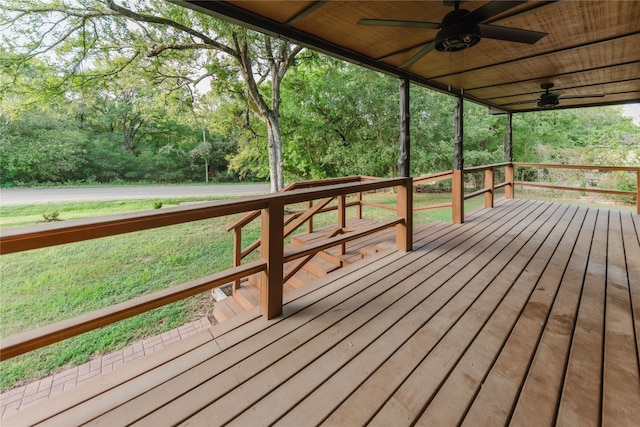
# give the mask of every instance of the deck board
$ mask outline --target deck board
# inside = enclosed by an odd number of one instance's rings
[[[607,217],[606,212],[600,212],[597,217],[588,262],[585,272],[580,303],[576,317],[575,326],[570,351],[557,418],[559,425],[566,425],[595,426],[600,425],[601,415],[601,402],[600,395],[595,393],[589,393],[589,390],[599,390],[602,386],[602,353],[604,322],[604,300],[606,281],[604,271],[607,253],[601,248],[606,248],[607,240]]]
[[[605,309],[604,361],[603,372],[603,405],[602,414],[603,424],[610,425],[637,425],[640,419],[640,380],[636,339],[631,311],[629,285],[622,236],[620,216],[619,212],[611,212],[609,219],[609,238],[607,248],[607,277]]]
[[[248,312],[239,316],[235,325],[217,325],[190,345],[177,343],[171,354],[155,356],[153,361],[137,361],[116,377],[93,380],[26,413],[4,420],[2,424],[87,425],[354,425],[620,425],[634,425],[640,417],[639,329],[640,315],[640,245],[637,214],[524,200],[509,200],[469,215],[464,225],[439,224],[415,230],[413,252],[386,251],[332,273],[290,294],[280,317],[268,321]]]

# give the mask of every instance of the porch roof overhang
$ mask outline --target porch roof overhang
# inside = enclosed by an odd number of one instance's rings
[[[377,1],[277,0],[187,1],[179,0],[179,4],[264,32],[281,37],[331,55],[444,92],[459,95],[489,107],[495,112],[522,112],[538,110],[537,101],[543,92],[541,84],[554,83],[552,91],[564,94],[556,108],[567,108],[640,102],[640,1],[595,0],[583,1],[534,1],[520,2],[515,6],[482,22],[488,24],[538,31],[548,34],[535,44],[525,44],[483,38],[478,45],[456,53],[440,52],[434,49],[409,66],[402,66],[436,37],[437,29],[358,25],[361,18],[439,22],[452,8],[439,0],[423,1]],[[485,1],[463,1],[461,8],[473,11],[491,2]],[[571,98],[582,95],[600,95],[599,97]]]

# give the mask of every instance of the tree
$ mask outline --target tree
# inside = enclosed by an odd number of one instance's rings
[[[30,1],[1,0],[3,28],[19,28],[24,37],[2,40],[14,51],[19,52],[25,60],[35,56],[43,57],[59,65],[64,83],[77,83],[77,75],[87,75],[86,69],[98,59],[113,66],[89,78],[98,80],[107,75],[116,75],[131,66],[153,69],[158,81],[178,87],[187,85],[193,93],[197,92],[196,85],[208,81],[219,90],[229,90],[244,98],[250,110],[265,124],[267,132],[271,191],[277,191],[284,186],[280,129],[281,83],[302,47],[239,27],[164,1],[150,0],[143,2],[120,3],[113,0],[53,1]],[[12,68],[19,69],[19,63]]]
[[[210,143],[205,140],[189,152],[189,156],[193,164],[199,161],[203,161],[205,165],[205,181],[208,182],[209,180],[209,158],[212,151],[212,147]]]

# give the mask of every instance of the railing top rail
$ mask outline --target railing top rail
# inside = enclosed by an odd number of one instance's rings
[[[363,181],[361,176],[345,176],[347,177],[329,178],[320,180],[308,181],[303,181],[295,182],[287,186],[283,191],[288,191],[300,189],[306,189],[316,187],[339,184],[355,182]]]
[[[587,165],[578,165],[556,164],[533,163],[517,162],[513,162],[514,166],[526,167],[539,168],[554,168],[565,169],[588,170],[613,171],[626,171],[633,172],[638,171],[639,167],[637,166],[609,166]]]
[[[331,185],[239,199],[216,201],[195,206],[183,206],[97,218],[66,221],[61,223],[49,223],[4,230],[0,230],[0,254],[4,254],[109,236],[218,217],[258,210],[266,208],[271,200],[282,199],[284,204],[288,204],[363,191],[368,191],[402,184],[406,178],[391,178],[372,181]]]
[[[292,183],[286,186],[281,192],[286,192],[298,189],[306,189],[323,186],[354,182],[358,182],[363,179],[359,176],[349,176],[347,177],[329,178],[320,180],[297,182]],[[254,220],[259,216],[259,211],[248,212],[248,213],[233,223],[227,226],[226,230],[230,231],[236,228],[242,228]]]
[[[504,162],[502,163],[498,163],[489,165],[485,165],[467,168],[464,169],[464,172],[467,173],[480,172],[496,168],[511,166],[513,164],[510,162]]]
[[[431,181],[439,178],[446,177],[450,177],[453,173],[452,169],[447,171],[437,172],[435,173],[414,177],[413,180],[414,185],[418,184],[424,181]]]

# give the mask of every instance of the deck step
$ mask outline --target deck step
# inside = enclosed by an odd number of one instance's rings
[[[227,303],[226,300],[231,298],[226,298],[226,299],[218,301],[214,303],[213,315],[217,322],[222,322],[236,315],[236,314],[230,307]]]
[[[313,233],[301,233],[291,237],[291,244],[297,247],[305,246],[325,239],[327,235],[336,229],[336,225],[331,225],[316,229]],[[373,221],[364,219],[351,219],[347,221],[346,228],[359,228],[377,224]]]
[[[295,288],[298,288],[304,285],[317,279],[318,277],[303,269],[302,269],[296,273],[286,282]]]
[[[228,297],[224,299],[216,302],[214,305],[213,315],[218,322],[221,322],[246,311],[252,307],[247,308],[242,305],[236,298],[232,297]]]
[[[235,290],[233,297],[241,306],[247,310],[259,305],[259,290],[252,284],[244,282],[239,289]]]
[[[320,256],[314,256],[311,260],[304,265],[303,268],[312,274],[317,277],[322,277],[333,271],[334,271],[340,268],[340,265],[336,265],[335,263],[328,260]]]

